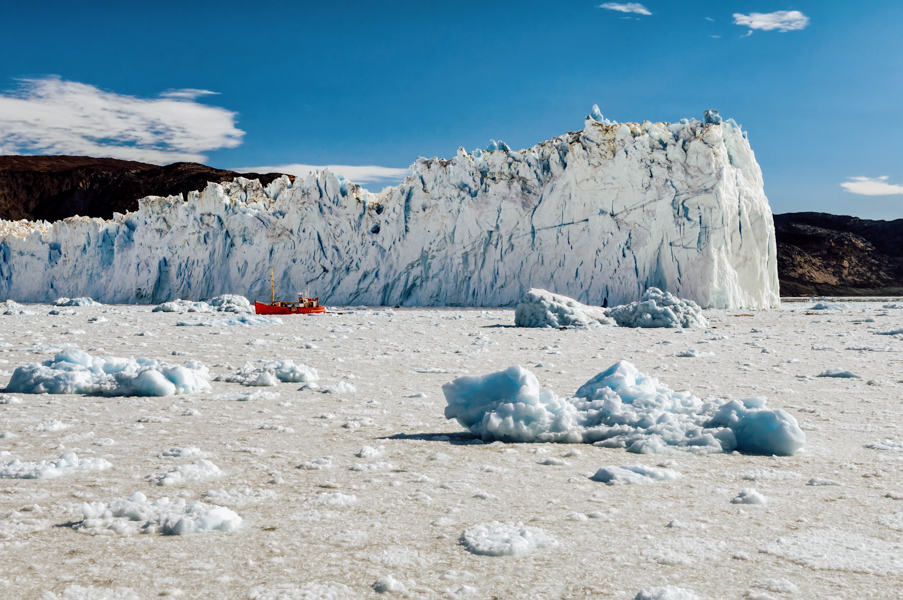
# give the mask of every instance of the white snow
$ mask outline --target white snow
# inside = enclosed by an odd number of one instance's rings
[[[779,304],[774,227],[760,169],[743,131],[730,120],[607,124],[588,117],[581,131],[568,133],[523,150],[459,151],[453,159],[418,159],[405,182],[374,195],[323,170],[294,180],[283,177],[266,186],[242,178],[181,197],[141,199],[138,210],[106,220],[75,217],[53,223],[0,222],[0,245],[6,258],[0,281],[0,297],[26,301],[50,301],[58,295],[89,296],[106,303],[155,303],[181,298],[195,300],[238,289],[253,298],[270,298],[269,267],[276,268],[277,296],[287,298],[304,289],[335,304],[511,306],[530,288],[552,289],[585,303],[614,305],[637,300],[642,291],[655,286],[708,307],[770,307]]]
[[[526,526],[521,523],[504,523],[495,521],[470,526],[466,529],[461,537],[462,544],[473,554],[491,556],[518,556],[530,553],[538,549],[557,546],[558,542],[554,537],[539,528]]]
[[[193,361],[184,366],[174,365],[147,358],[129,359],[110,357],[94,357],[76,348],[68,348],[56,354],[54,358],[40,364],[34,363],[16,368],[5,391],[35,394],[45,393],[56,394],[82,394],[116,396],[163,396],[210,391],[208,369],[199,362]]]
[[[700,453],[740,451],[766,454],[789,455],[799,451],[805,443],[805,436],[792,416],[782,410],[767,410],[764,399],[753,398],[719,404],[711,400],[704,401],[687,392],[675,392],[648,375],[641,373],[628,361],[620,361],[582,385],[572,398],[561,398],[551,391],[541,391],[538,380],[530,371],[518,366],[485,376],[464,376],[444,385],[442,389],[447,401],[445,416],[458,422],[485,441],[593,443],[610,447],[623,447],[632,452],[647,453],[679,450]]]
[[[651,467],[643,465],[631,465],[627,466],[610,466],[599,468],[590,479],[611,485],[622,484],[640,484],[672,481],[679,478],[681,474],[675,470],[664,468]]]
[[[136,532],[147,533],[160,533],[164,535],[184,535],[194,533],[217,531],[225,532],[234,531],[240,527],[242,519],[230,509],[197,501],[189,502],[181,498],[173,499],[165,497],[150,501],[142,492],[136,492],[127,498],[115,499],[108,503],[98,502],[84,503],[82,507],[83,519],[72,526],[82,533],[128,535]]]
[[[519,327],[587,327],[601,324],[605,325],[613,323],[603,308],[584,305],[571,298],[540,289],[530,289],[518,302],[515,312],[515,325]]]
[[[100,471],[112,467],[111,463],[102,458],[85,457],[81,458],[74,452],[63,453],[58,459],[50,460],[43,460],[35,462],[22,461],[17,459],[0,464],[0,479],[44,479],[57,477],[71,473],[85,471]]]

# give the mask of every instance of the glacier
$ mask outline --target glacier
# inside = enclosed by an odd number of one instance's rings
[[[269,267],[274,267],[279,298],[305,292],[333,305],[402,305],[513,306],[529,288],[544,288],[588,304],[612,306],[634,301],[653,286],[713,308],[765,308],[779,304],[774,227],[760,169],[745,133],[736,123],[707,114],[704,121],[616,123],[587,116],[584,127],[517,152],[498,142],[488,151],[459,149],[454,159],[417,159],[403,183],[374,194],[325,170],[292,181],[285,176],[267,185],[241,178],[183,196],[142,198],[138,210],[105,220],[78,216],[56,222],[0,221],[0,298],[43,303],[62,297],[90,297],[105,303],[160,303],[176,299],[199,300],[230,292],[264,300],[270,296]]]

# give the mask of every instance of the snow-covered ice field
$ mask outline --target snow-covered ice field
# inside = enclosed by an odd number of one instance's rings
[[[152,312],[152,306],[21,306],[0,317],[0,386],[6,386],[17,367],[48,361],[71,347],[87,353],[63,353],[73,378],[87,377],[72,361],[93,361],[82,393],[36,394],[5,392],[0,402],[0,598],[354,598],[365,597],[580,598],[715,598],[895,598],[903,587],[903,301],[837,302],[786,302],[781,309],[751,313],[706,310],[707,329],[516,329],[513,310],[345,309],[343,314],[258,320],[219,314]],[[442,386],[463,375],[485,375],[518,364],[534,372],[541,386],[564,397],[621,359],[670,388],[721,401],[760,397],[796,418],[807,437],[804,451],[787,457],[728,454],[641,454],[584,444],[480,442],[445,413]],[[153,389],[187,394],[155,397],[95,395]],[[116,362],[106,357],[153,359]]]

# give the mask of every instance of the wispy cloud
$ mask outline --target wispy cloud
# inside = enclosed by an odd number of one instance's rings
[[[269,166],[244,167],[232,169],[239,172],[274,173],[284,173],[303,177],[312,172],[327,169],[336,174],[341,176],[350,181],[361,184],[370,183],[381,183],[402,180],[408,173],[408,168],[399,168],[371,165],[321,165],[299,164],[285,164]]]
[[[17,89],[0,94],[0,146],[6,153],[86,155],[143,161],[159,164],[180,161],[203,162],[206,158],[204,152],[222,148],[233,148],[240,145],[244,132],[235,126],[236,112],[195,102],[197,98],[216,93],[207,90],[195,89],[169,90],[156,97],[144,98],[105,91],[91,85],[52,77],[20,80]]]
[[[903,185],[893,184],[888,182],[889,178],[887,175],[875,178],[865,177],[850,177],[849,180],[840,184],[848,192],[859,195],[874,196],[903,195]]]
[[[606,2],[599,5],[599,8],[623,13],[636,14],[647,16],[651,16],[652,14],[643,4],[632,2],[624,3],[610,2]]]
[[[809,25],[810,21],[809,17],[799,11],[794,10],[792,11],[777,11],[769,13],[752,13],[748,14],[736,13],[733,14],[734,24],[750,28],[749,35],[754,30],[786,32],[805,29]]]

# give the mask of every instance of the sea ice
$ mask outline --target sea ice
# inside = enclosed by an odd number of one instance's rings
[[[107,460],[100,458],[79,458],[75,452],[66,452],[57,459],[53,460],[43,460],[35,462],[26,462],[16,459],[0,465],[0,479],[44,479],[53,478],[75,472],[88,471],[98,471],[107,469],[113,466]]]
[[[711,400],[704,401],[688,392],[675,392],[652,377],[641,373],[628,361],[619,361],[581,386],[572,398],[564,399],[549,391],[541,391],[538,380],[530,371],[518,366],[484,376],[464,376],[442,386],[446,399],[445,418],[454,419],[485,441],[594,443],[605,447],[623,447],[632,452],[644,453],[677,451],[701,453],[740,451],[766,454],[789,455],[799,451],[805,443],[805,436],[794,418],[782,410],[767,410],[764,399],[756,398],[719,404]]]
[[[493,521],[472,526],[466,529],[461,538],[462,544],[473,554],[492,556],[517,556],[529,553],[541,548],[557,546],[558,542],[553,536],[538,528],[525,526],[521,523],[512,524]]]
[[[179,535],[215,531],[234,531],[241,525],[242,519],[230,509],[197,501],[187,502],[183,499],[172,499],[165,497],[150,502],[142,492],[135,492],[128,498],[115,499],[108,503],[96,502],[82,504],[83,520],[73,524],[73,528],[81,532],[93,534],[113,534],[126,535],[137,532],[148,533],[160,533],[164,535]]]
[[[608,317],[604,308],[584,305],[571,298],[544,290],[535,288],[529,290],[520,300],[516,307],[515,314],[515,325],[519,327],[584,327],[613,324],[613,320]]]
[[[818,374],[818,377],[835,378],[859,378],[859,376],[847,370],[836,368],[830,368]]]
[[[173,365],[146,358],[130,359],[110,357],[94,357],[76,348],[68,348],[56,354],[54,358],[41,364],[34,363],[16,368],[5,391],[22,393],[79,394],[114,396],[163,396],[192,393],[210,390],[208,369],[199,362],[193,361],[184,366]]]
[[[680,472],[665,468],[650,467],[642,465],[633,465],[629,466],[610,466],[599,468],[590,479],[611,485],[622,484],[640,484],[671,481],[677,479],[681,476]]]
[[[232,294],[225,294],[211,298],[207,301],[194,301],[178,299],[164,302],[154,307],[153,312],[164,312],[185,313],[197,312],[201,313],[214,312],[249,313],[254,313],[254,308],[248,299],[243,296]]]

